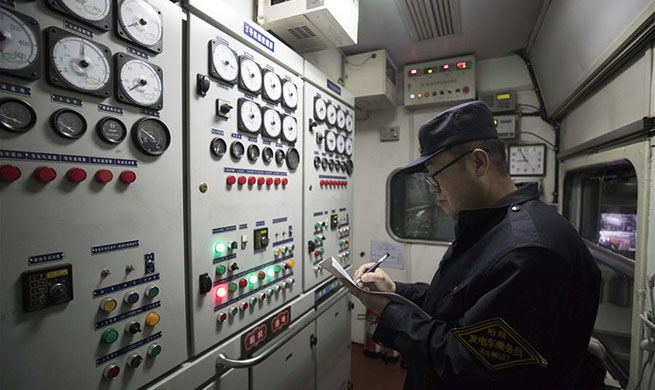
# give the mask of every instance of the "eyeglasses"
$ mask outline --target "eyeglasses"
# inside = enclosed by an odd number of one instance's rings
[[[426,177],[426,181],[429,185],[437,187],[439,187],[439,183],[435,177],[446,169],[454,164],[467,155],[473,152],[473,151],[477,149],[472,149],[458,156],[447,164],[445,165],[434,173],[430,174]],[[484,149],[482,149],[486,151],[488,150]]]

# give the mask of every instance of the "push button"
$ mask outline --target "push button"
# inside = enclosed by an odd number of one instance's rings
[[[95,176],[95,180],[100,183],[104,184],[110,182],[113,178],[113,173],[110,171],[106,169],[101,169],[96,172]]]
[[[110,365],[106,366],[103,372],[103,376],[107,379],[112,380],[118,376],[120,372],[120,367],[114,364],[108,364]]]
[[[53,181],[56,177],[56,172],[52,167],[44,166],[45,167],[40,167],[36,169],[34,173],[37,179],[42,182],[45,183]]]
[[[116,309],[117,305],[117,301],[113,298],[107,297],[102,300],[100,305],[100,309],[108,313],[111,312]]]
[[[130,355],[127,359],[127,365],[132,368],[136,368],[140,366],[140,365],[143,361],[143,357],[135,353]]]
[[[280,178],[276,178],[274,179],[274,183],[276,186],[280,185],[281,181],[281,179]]]
[[[106,344],[111,344],[115,342],[118,338],[119,337],[119,333],[115,330],[110,328],[111,329],[106,329],[101,336],[101,342],[105,343]]]
[[[66,176],[69,181],[73,183],[79,183],[83,181],[87,178],[87,174],[85,170],[80,168],[70,168],[67,173]]]
[[[150,285],[152,286],[148,286],[145,291],[145,296],[149,298],[155,298],[159,293],[159,288],[156,286],[154,285]]]
[[[249,177],[248,180],[248,184],[251,185],[255,185],[257,180],[255,177]]]
[[[148,355],[153,358],[157,356],[161,353],[161,346],[155,343],[149,346],[147,352]]]
[[[119,180],[124,183],[127,184],[133,183],[136,179],[136,173],[130,170],[123,170],[119,176]]]
[[[217,321],[221,322],[225,322],[227,319],[227,314],[223,312],[221,312],[217,314]]]
[[[147,314],[145,321],[145,325],[151,327],[153,327],[157,325],[160,321],[160,315],[156,312],[151,312]]]
[[[236,182],[236,177],[231,175],[226,178],[226,184],[232,186],[230,185],[234,185]]]
[[[257,179],[257,183],[259,186],[263,186],[265,183],[266,179],[264,177],[260,177]]]
[[[139,299],[139,295],[138,293],[134,291],[129,291],[131,292],[127,292],[124,297],[124,302],[127,304],[132,305],[136,303]]]
[[[247,280],[245,278],[241,278],[238,283],[239,283],[239,287],[241,288],[245,288],[248,284]]]
[[[269,186],[273,184],[273,179],[271,178],[267,178],[266,180],[266,184]]]
[[[245,176],[240,176],[238,179],[238,183],[239,185],[243,185],[245,184],[247,180]]]
[[[0,166],[0,181],[7,182],[11,182],[17,180],[21,175],[21,171],[16,165],[12,164],[8,164]]]

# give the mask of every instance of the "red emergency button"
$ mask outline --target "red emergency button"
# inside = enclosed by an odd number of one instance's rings
[[[245,184],[247,180],[245,176],[240,176],[238,179],[238,183],[239,185],[243,185]]]
[[[66,176],[68,180],[74,183],[79,183],[85,180],[87,176],[87,175],[84,169],[78,168],[70,168],[67,173]]]
[[[17,180],[21,175],[21,171],[16,165],[12,164],[8,164],[0,166],[0,181],[7,182],[11,182]]]
[[[100,182],[101,183],[106,183],[110,182],[113,178],[113,176],[112,172],[106,169],[101,169],[96,172],[95,177],[96,181]]]
[[[231,175],[227,177],[226,180],[227,185],[234,185],[236,182],[236,177]]]
[[[119,180],[124,183],[127,184],[133,183],[136,179],[136,173],[130,170],[125,170],[123,171],[122,171],[119,177]]]
[[[283,178],[282,181],[282,185],[285,186],[288,184],[288,180],[287,178]]]
[[[258,274],[258,278],[261,280],[265,279],[266,275],[265,272],[261,271],[259,271]]]
[[[248,179],[248,183],[249,185],[253,185],[256,184],[256,178],[254,177],[249,177]]]
[[[240,279],[238,283],[239,283],[239,287],[241,288],[245,288],[248,284],[246,279],[245,278],[241,278],[243,279]]]
[[[280,178],[276,178],[275,177],[274,182],[276,186],[280,185],[281,181],[281,179]]]
[[[43,166],[45,167],[40,167],[36,169],[34,173],[38,180],[45,183],[49,182],[55,179],[56,177],[56,172],[53,168],[48,166]]]
[[[257,183],[259,186],[263,186],[265,183],[266,179],[264,177],[260,177],[257,179]]]
[[[266,184],[269,186],[273,184],[273,179],[271,178],[267,178],[266,180]]]

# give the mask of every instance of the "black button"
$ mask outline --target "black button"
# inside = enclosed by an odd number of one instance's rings
[[[199,276],[199,282],[200,294],[205,294],[212,290],[211,289],[213,284],[211,279],[208,274],[209,273],[205,273]]]

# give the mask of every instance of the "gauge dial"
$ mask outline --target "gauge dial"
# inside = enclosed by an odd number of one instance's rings
[[[245,150],[244,145],[239,141],[234,141],[230,146],[230,154],[235,160],[239,160],[243,157]]]
[[[228,83],[232,84],[236,83],[239,71],[239,67],[236,54],[228,47],[222,44],[216,44],[215,41],[211,41],[212,51],[211,55],[212,61],[212,75]]]
[[[326,157],[325,159],[325,157],[321,159],[321,168],[322,166],[323,170],[326,170],[328,167],[328,161]]]
[[[343,135],[339,134],[336,138],[336,149],[339,154],[343,154],[345,150],[345,138]]]
[[[282,121],[280,115],[277,111],[273,109],[268,108],[264,110],[263,119],[263,129],[264,135],[273,138],[279,138],[282,128]]]
[[[288,80],[283,82],[282,89],[282,104],[286,107],[292,110],[296,109],[298,102],[298,91],[296,85],[292,82]]]
[[[132,130],[133,140],[138,148],[144,153],[149,155],[156,156],[163,154],[170,145],[171,139],[170,131],[164,123],[157,119],[151,118],[142,118],[135,123]]]
[[[221,158],[226,153],[227,147],[226,142],[221,138],[217,137],[212,140],[212,141],[210,145],[210,150],[213,155],[218,158]]]
[[[295,148],[291,147],[287,152],[286,159],[287,167],[291,170],[295,170],[298,166],[300,162],[300,155],[299,151]]]
[[[249,100],[242,98],[238,100],[238,130],[256,134],[259,132],[262,125],[262,117],[261,110],[258,104]]]
[[[345,141],[345,149],[346,155],[351,156],[352,156],[353,152],[353,142],[351,138],[349,136]]]
[[[336,109],[334,105],[328,103],[326,111],[327,111],[327,121],[330,126],[334,126],[336,122]]]
[[[269,147],[265,147],[262,152],[262,158],[265,163],[268,163],[273,159],[274,155],[273,149]]]
[[[87,123],[85,118],[79,113],[69,109],[61,109],[54,112],[51,116],[51,125],[53,130],[59,135],[65,138],[75,139],[80,137],[87,131]]]
[[[336,136],[334,132],[330,131],[326,131],[325,138],[325,146],[326,150],[330,152],[334,152],[336,148]]]
[[[326,103],[321,97],[317,96],[314,99],[314,119],[318,121],[324,121],[326,118]]]
[[[105,18],[109,15],[111,9],[110,0],[58,0],[70,13],[79,18],[86,21],[99,21]]]
[[[269,70],[265,70],[263,77],[263,97],[269,100],[274,102],[278,102],[282,95],[282,88],[280,79],[278,75],[273,72]]]
[[[96,127],[96,130],[101,140],[107,143],[112,144],[118,144],[123,141],[127,133],[127,129],[124,123],[116,118],[110,117],[105,117],[99,121]]]
[[[245,57],[241,56],[240,59],[239,82],[240,87],[250,92],[257,94],[261,91],[262,83],[262,77],[261,70],[258,64],[251,60]]]
[[[285,153],[282,149],[278,149],[275,153],[275,160],[278,165],[280,165],[285,161],[286,157]]]
[[[39,26],[36,21],[24,15],[14,14],[3,7],[0,7],[0,71],[10,71],[10,75],[31,79],[37,78],[39,73],[39,45],[38,30]]]
[[[321,161],[320,157],[316,156],[313,160],[313,164],[316,169],[319,169],[321,162]]]
[[[119,35],[153,51],[158,52],[162,51],[161,43],[163,35],[163,22],[160,15],[161,13],[147,2],[143,0],[124,0],[119,3],[118,8]]]
[[[258,146],[253,144],[248,147],[247,152],[247,156],[249,161],[254,162],[258,159],[260,154],[260,150]]]
[[[339,161],[335,161],[334,167],[337,172],[339,172],[341,169],[341,165]]]
[[[283,120],[282,126],[283,138],[288,142],[294,142],[297,140],[298,132],[298,127],[295,118],[289,116],[285,116]]]
[[[22,133],[31,129],[36,122],[36,114],[32,107],[27,103],[14,98],[4,98],[0,100],[0,129],[12,132]]]
[[[162,72],[160,68],[142,60],[129,57],[119,53],[116,58],[120,82],[120,90],[118,94],[118,100],[144,107],[151,107],[157,109],[161,109],[163,92]],[[120,63],[127,57],[127,61]]]
[[[339,108],[337,111],[336,118],[337,116],[337,127],[340,129],[344,129],[345,125],[345,115],[344,111]]]
[[[345,130],[350,133],[354,130],[354,123],[353,118],[351,114],[347,114],[345,120]]]

